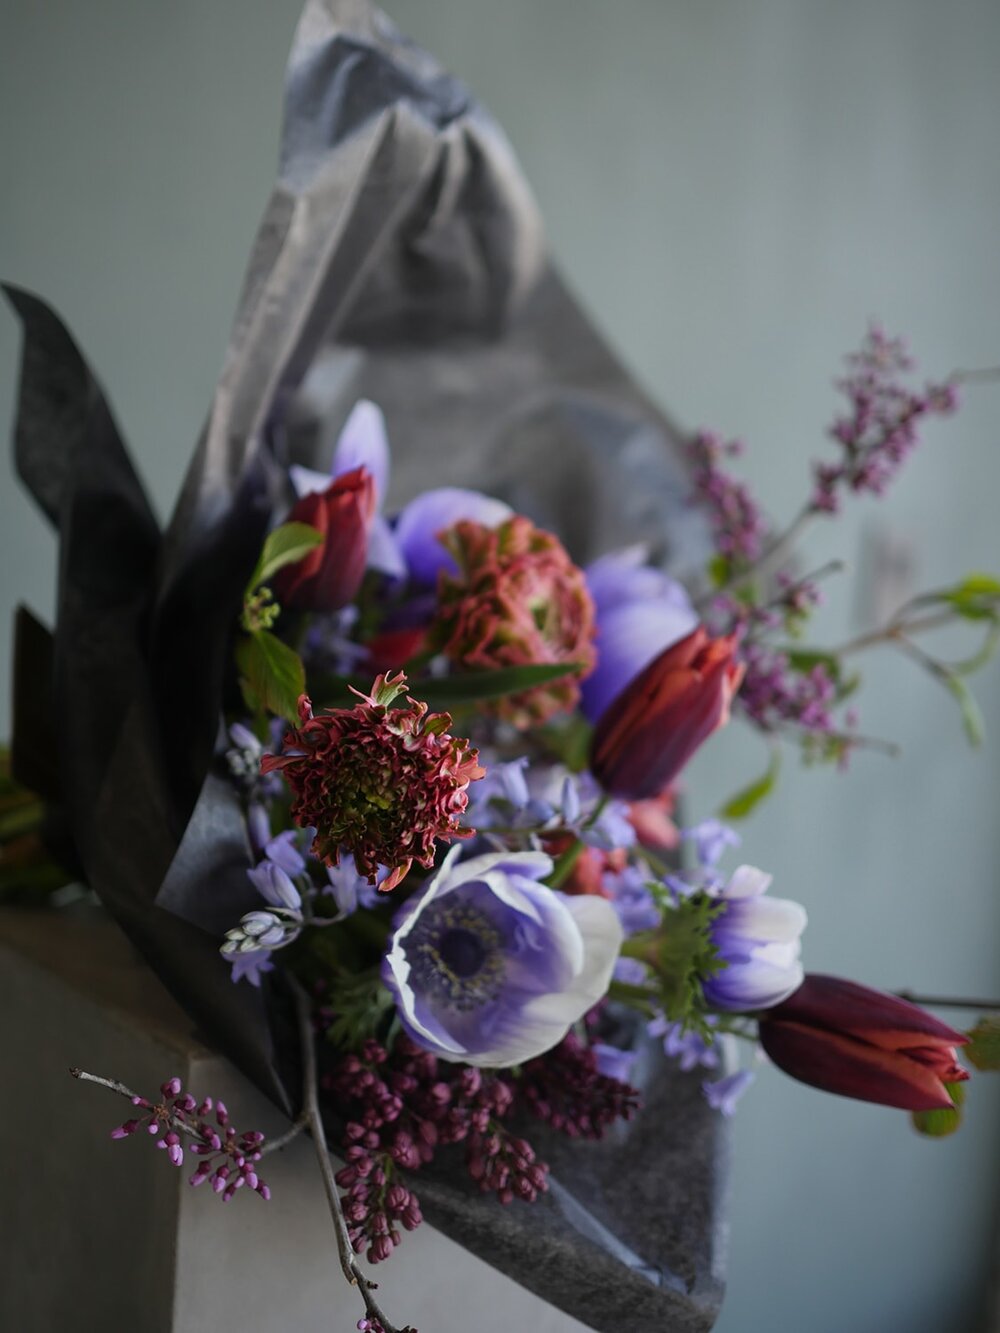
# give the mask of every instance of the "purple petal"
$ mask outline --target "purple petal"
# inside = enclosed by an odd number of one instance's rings
[[[606,1077],[611,1078],[623,1083],[628,1083],[631,1076],[631,1070],[637,1057],[637,1053],[633,1051],[627,1051],[602,1043],[595,1043],[592,1048],[596,1056],[598,1072]]]
[[[383,414],[377,405],[366,399],[360,399],[353,408],[343,428],[334,452],[331,474],[334,478],[357,467],[364,466],[374,479],[378,504],[384,500],[388,487],[389,465],[389,447]]]
[[[613,699],[651,662],[665,649],[692,631],[697,623],[697,616],[691,608],[679,608],[667,602],[638,601],[619,605],[597,615],[597,663],[592,673],[581,682],[582,710],[589,721],[596,722]]]
[[[257,950],[233,956],[231,962],[232,969],[231,980],[235,983],[245,978],[254,987],[260,988],[262,975],[275,969],[269,950]]]
[[[459,488],[446,487],[427,491],[410,502],[399,514],[394,529],[396,540],[414,581],[427,585],[435,583],[440,569],[455,570],[454,561],[438,540],[438,534],[462,520],[471,520],[492,528],[497,526],[512,514],[510,507],[501,501],[478,492]]]
[[[268,842],[265,848],[266,857],[289,876],[300,874],[305,871],[305,861],[295,844],[297,836],[296,830],[284,830]],[[295,904],[283,903],[277,905],[297,905]]]
[[[375,514],[368,535],[367,566],[393,579],[404,580],[407,575],[407,565],[394,534],[384,517],[379,514]]]
[[[693,612],[689,597],[683,585],[646,563],[647,551],[643,545],[638,545],[600,557],[585,569],[587,583],[599,615],[624,603],[644,602],[671,605],[679,612]]]
[[[734,1112],[738,1101],[754,1079],[754,1073],[749,1070],[740,1070],[719,1080],[702,1082],[702,1091],[710,1106],[726,1116],[731,1116]]]

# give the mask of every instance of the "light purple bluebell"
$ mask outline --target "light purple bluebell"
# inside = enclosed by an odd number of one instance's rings
[[[602,885],[608,895],[621,924],[626,937],[645,930],[654,930],[661,922],[661,912],[647,886],[647,874],[640,866],[628,865],[619,872],[608,872],[603,876]]]
[[[497,852],[460,861],[461,848],[455,846],[425,888],[400,909],[383,966],[383,978],[395,997],[398,1017],[410,1039],[444,1059],[484,1066],[507,1067],[549,1051],[606,992],[623,936],[611,903],[597,896],[568,896],[552,890],[540,881],[552,871],[552,859],[541,852]]]
[[[739,1100],[755,1078],[754,1072],[748,1069],[737,1071],[720,1079],[704,1081],[701,1086],[703,1094],[711,1107],[728,1117],[733,1115]]]
[[[235,983],[244,979],[258,989],[261,985],[261,979],[263,975],[275,969],[270,950],[258,949],[249,952],[229,954],[228,959],[231,965],[231,980]]]
[[[660,653],[695,629],[699,619],[682,584],[646,564],[646,549],[638,546],[603,556],[585,568],[588,587],[595,602],[597,629],[597,663],[590,675],[581,682],[581,706],[585,717],[595,723],[614,698]]]
[[[645,985],[649,976],[649,967],[640,960],[629,957],[621,956],[616,962],[613,974],[615,980],[627,985],[640,986]]]
[[[300,912],[302,904],[301,894],[290,876],[275,860],[263,860],[256,866],[247,871],[248,877],[266,902],[272,906]]]
[[[303,845],[302,833],[296,829],[287,829],[278,834],[266,844],[265,853],[268,860],[278,866],[289,876],[301,875],[306,870],[306,860],[299,845]],[[304,850],[308,850],[315,834],[310,828]]]
[[[647,1024],[647,1031],[650,1036],[661,1039],[665,1055],[678,1061],[682,1071],[687,1072],[697,1067],[715,1068],[719,1065],[720,1055],[716,1041],[707,1039],[696,1031],[686,1030],[681,1023],[671,1021],[661,1014]],[[716,1021],[710,1015],[707,1020],[710,1027]]]
[[[227,931],[220,952],[226,956],[234,954],[278,949],[291,943],[301,931],[303,923],[301,913],[295,909],[277,906],[267,910],[256,910],[245,914],[238,926]]]
[[[716,818],[709,818],[690,828],[683,830],[681,836],[693,844],[696,858],[703,869],[714,869],[728,847],[738,847],[742,840],[737,832]]]
[[[494,827],[541,828],[553,821],[555,810],[551,803],[536,798],[529,790],[526,777],[529,761],[527,757],[501,762],[492,762],[488,755],[480,754],[487,771],[485,777],[470,786],[465,821],[478,830],[488,830]]]
[[[370,884],[366,876],[359,875],[351,853],[342,853],[339,865],[326,867],[328,882],[328,891],[333,898],[338,910],[338,917],[343,918],[353,914],[359,907],[370,910],[385,901],[379,894],[378,885],[390,871],[385,867],[378,867],[375,885]]]
[[[637,1058],[637,1052],[624,1050],[604,1043],[594,1043],[592,1049],[596,1057],[598,1072],[606,1077],[611,1078],[623,1083],[630,1083],[631,1072]]]

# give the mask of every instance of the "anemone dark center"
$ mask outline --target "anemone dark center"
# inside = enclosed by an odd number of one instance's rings
[[[428,906],[410,934],[406,949],[411,968],[411,983],[417,992],[422,992],[450,1008],[466,1011],[495,1000],[502,988],[506,971],[502,932],[484,911],[467,903],[446,899]]]
[[[487,956],[487,949],[480,935],[472,930],[459,926],[448,928],[440,938],[438,947],[442,961],[458,978],[469,978],[479,972]]]

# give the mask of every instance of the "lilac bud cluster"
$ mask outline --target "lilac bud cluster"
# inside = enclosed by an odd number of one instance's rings
[[[534,1114],[553,1127],[574,1138],[600,1139],[611,1124],[618,1120],[630,1121],[639,1107],[639,1093],[634,1087],[599,1073],[597,1052],[572,1031],[557,1047],[524,1066],[519,1084],[519,1093]]]
[[[922,392],[909,389],[901,378],[914,367],[901,339],[889,339],[878,325],[872,327],[860,351],[847,359],[849,374],[836,385],[848,398],[849,412],[837,418],[828,433],[842,448],[841,458],[838,464],[817,464],[814,469],[814,489],[809,506],[812,512],[835,513],[839,507],[841,489],[880,496],[918,441],[918,425],[924,417],[950,415],[958,406],[958,387],[953,381],[926,385]]]
[[[743,447],[740,441],[725,442],[716,434],[702,430],[687,447],[692,466],[696,499],[704,505],[711,524],[717,551],[728,560],[751,563],[760,556],[770,527],[746,484],[738,480],[720,466],[721,459],[741,455]]]
[[[118,1139],[129,1137],[143,1127],[152,1135],[158,1135],[157,1147],[166,1151],[172,1163],[180,1168],[185,1160],[182,1136],[195,1140],[189,1145],[192,1154],[203,1158],[188,1183],[196,1187],[211,1178],[213,1190],[227,1203],[244,1185],[267,1201],[271,1192],[256,1170],[265,1136],[257,1131],[246,1131],[238,1135],[230,1124],[227,1108],[223,1102],[206,1098],[200,1103],[189,1093],[184,1093],[181,1080],[175,1076],[161,1084],[162,1101],[154,1103],[138,1095],[131,1098],[134,1105],[148,1112],[145,1117],[126,1121],[112,1131],[111,1138]],[[214,1110],[215,1124],[207,1120]]]
[[[793,724],[812,732],[829,733],[835,729],[832,709],[837,699],[837,687],[826,666],[821,661],[805,672],[792,670],[788,655],[758,643],[746,642],[741,653],[746,669],[739,697],[740,704],[747,714],[764,731],[774,731],[784,724]]]
[[[547,1188],[547,1165],[538,1162],[530,1143],[509,1133],[501,1121],[511,1113],[516,1089],[505,1077],[485,1077],[478,1068],[439,1064],[437,1058],[401,1036],[390,1053],[372,1039],[364,1043],[359,1054],[345,1054],[323,1082],[348,1117],[343,1138],[345,1165],[335,1176],[344,1192],[343,1205],[353,1247],[373,1264],[387,1258],[401,1239],[400,1227],[412,1231],[422,1220],[418,1199],[404,1182],[405,1175],[430,1161],[439,1147],[464,1142],[467,1169],[482,1191],[496,1193],[501,1202],[532,1201]]]

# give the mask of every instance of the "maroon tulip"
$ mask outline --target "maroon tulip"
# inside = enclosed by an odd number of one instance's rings
[[[619,693],[599,718],[592,742],[590,768],[604,788],[613,794],[635,800],[654,798],[669,785],[704,741],[728,720],[731,701],[741,682],[744,668],[734,660],[736,639],[733,635],[712,640],[701,625],[665,650]]]
[[[279,570],[272,580],[275,592],[282,605],[308,611],[334,611],[348,604],[358,591],[365,571],[369,530],[376,506],[376,492],[374,478],[363,466],[335,477],[326,491],[308,494],[297,501],[286,520],[306,523],[320,531],[324,539],[300,561]]]
[[[774,1063],[790,1076],[825,1091],[912,1111],[948,1109],[954,1105],[945,1084],[965,1080],[969,1074],[956,1062],[956,1047],[965,1043],[967,1038],[911,1003],[852,982],[824,975],[808,974],[801,986],[787,999],[765,1013],[758,1022],[761,1045]]]

